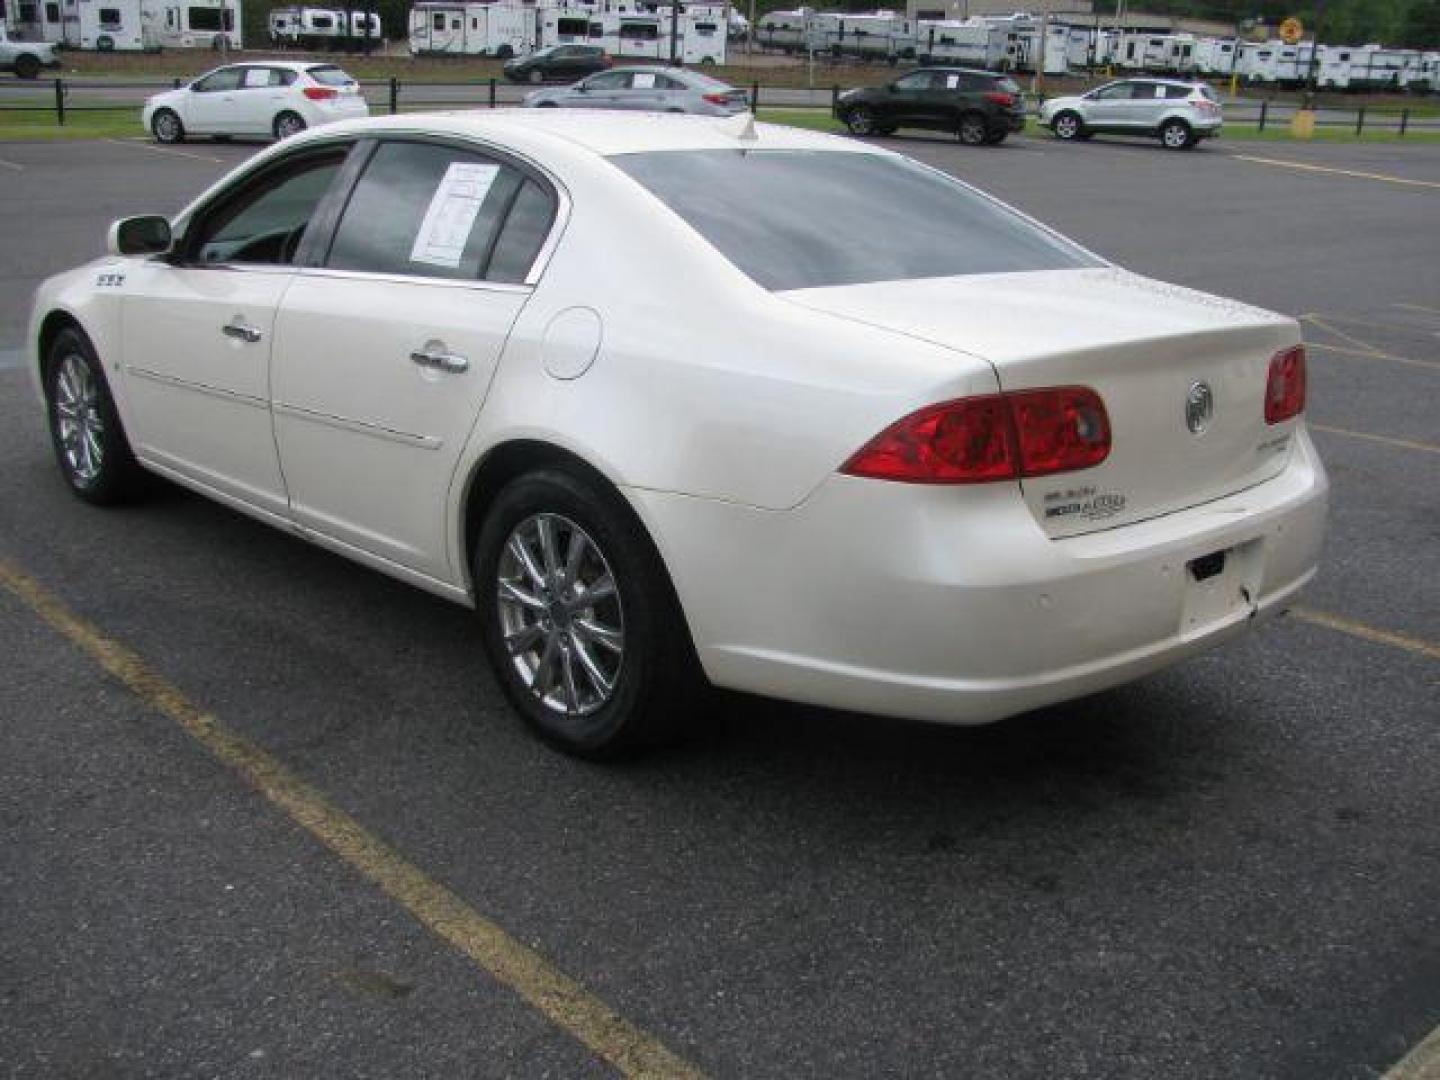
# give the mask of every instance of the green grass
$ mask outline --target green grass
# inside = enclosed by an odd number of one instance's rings
[[[0,141],[57,140],[99,139],[138,136],[144,134],[140,122],[140,110],[134,106],[119,109],[99,111],[68,111],[64,126],[57,125],[54,111],[24,111],[16,109],[0,109]]]

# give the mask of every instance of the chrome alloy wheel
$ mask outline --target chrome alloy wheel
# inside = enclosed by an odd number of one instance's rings
[[[590,715],[603,707],[616,691],[624,656],[624,623],[619,592],[609,565],[597,544],[578,524],[559,514],[539,513],[520,522],[507,539],[498,564],[496,602],[502,637],[516,672],[526,687],[546,708],[568,715]]]
[[[103,444],[104,425],[100,410],[99,388],[89,366],[81,355],[71,352],[63,357],[55,387],[54,405],[59,439],[67,466],[74,480],[83,486],[88,486],[96,480],[103,466]]]

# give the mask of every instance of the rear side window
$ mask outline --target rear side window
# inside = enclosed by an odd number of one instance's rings
[[[495,245],[485,276],[488,281],[507,283],[522,283],[529,272],[549,232],[555,216],[555,201],[549,191],[534,180],[526,178],[518,192]]]
[[[503,230],[505,243],[494,271],[502,281],[522,281],[553,220],[553,207],[546,201],[544,215],[534,207],[534,195],[520,199],[526,182],[540,186],[513,167],[475,153],[440,145],[415,142],[389,142],[379,146],[359,179],[340,220],[325,264],[334,269],[466,280],[486,279]],[[516,204],[523,206],[513,228],[501,229]],[[540,236],[531,244],[527,238],[538,229]]]
[[[708,150],[617,155],[610,160],[667,205],[737,267],[766,289],[780,290],[970,274],[1046,270],[1102,265],[1082,250],[946,176],[901,158],[848,152]]]

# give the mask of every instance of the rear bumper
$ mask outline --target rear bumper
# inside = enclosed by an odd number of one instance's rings
[[[1011,485],[927,488],[833,476],[796,510],[773,512],[649,491],[628,493],[654,534],[670,569],[706,672],[717,685],[849,710],[954,723],[981,723],[1108,688],[1152,672],[1209,648],[1285,607],[1316,572],[1329,485],[1307,434],[1300,432],[1287,470],[1251,490],[1146,522],[1062,540],[1046,538]],[[1224,550],[1232,569],[1203,588],[1186,571],[1190,560]]]

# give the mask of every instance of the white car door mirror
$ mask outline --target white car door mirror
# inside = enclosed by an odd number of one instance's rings
[[[173,241],[169,222],[164,216],[147,215],[125,218],[112,223],[107,235],[107,251],[113,255],[159,254],[169,252]]]

